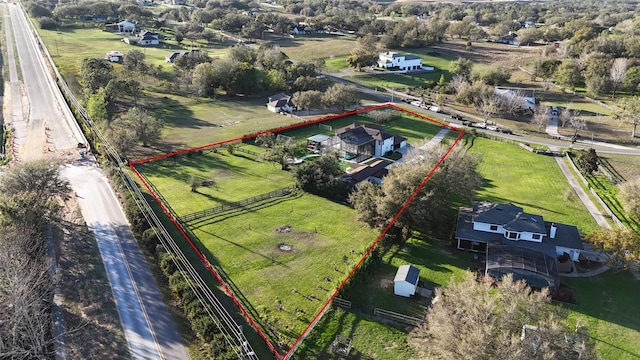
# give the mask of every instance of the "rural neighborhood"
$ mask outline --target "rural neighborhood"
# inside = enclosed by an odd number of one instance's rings
[[[636,310],[640,277],[640,141],[635,133],[640,122],[640,55],[638,4],[621,0],[472,2],[291,0],[258,1],[178,0],[9,0],[0,4],[4,95],[0,155],[0,358],[15,359],[531,359],[634,359],[640,356],[640,316]]]

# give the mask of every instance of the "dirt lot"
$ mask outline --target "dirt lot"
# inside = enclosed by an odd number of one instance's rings
[[[510,68],[517,68],[518,65],[522,65],[538,54],[541,48],[538,46],[530,46],[522,47],[489,42],[473,42],[470,49],[466,49],[466,41],[460,40],[449,40],[444,43],[435,45],[431,47],[443,53],[456,57],[462,57],[483,65],[493,65],[502,66]]]

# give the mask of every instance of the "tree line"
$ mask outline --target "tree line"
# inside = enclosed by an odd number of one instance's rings
[[[45,235],[48,226],[57,227],[71,226],[62,221],[62,202],[69,197],[70,189],[68,183],[59,176],[59,163],[46,160],[23,163],[19,163],[8,169],[0,177],[0,359],[50,359],[54,355],[51,310],[53,297],[54,281],[49,274],[46,257],[47,239]]]

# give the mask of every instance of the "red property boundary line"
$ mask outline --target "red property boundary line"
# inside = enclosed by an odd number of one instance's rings
[[[331,116],[255,133],[202,146],[170,153],[130,162],[128,165],[179,231],[196,253],[202,262],[218,281],[227,295],[232,299],[243,315],[279,360],[287,359],[307,335],[311,327],[330,304],[351,277],[375,248],[388,231],[429,180],[464,135],[464,131],[443,122],[403,108],[393,104],[386,103]],[[382,108],[391,108],[439,125],[459,133],[458,137],[436,164],[425,177],[421,183],[404,203],[398,212],[384,229],[355,266],[333,293],[285,354],[281,356],[275,347],[264,334],[254,320],[226,284],[222,278],[192,241],[176,218],[160,199],[138,171],[135,166],[141,164],[191,152],[206,149],[253,138],[265,134],[284,131],[353,115]]]

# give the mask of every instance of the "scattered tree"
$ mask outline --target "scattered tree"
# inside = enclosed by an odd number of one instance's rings
[[[110,80],[114,78],[113,66],[107,62],[101,59],[91,58],[87,58],[82,61],[80,71],[80,82],[85,89],[88,95],[92,94],[98,89],[102,87],[106,87]]]
[[[590,148],[586,151],[582,150],[577,153],[576,160],[577,166],[583,174],[591,174],[596,171],[597,171],[598,167],[598,157],[595,149]]]
[[[145,53],[138,49],[129,50],[125,55],[123,59],[123,67],[128,70],[139,70],[144,63],[145,59]]]
[[[544,129],[550,123],[549,107],[540,105],[536,107],[531,122],[540,130]]]
[[[347,184],[337,176],[344,173],[340,166],[339,160],[335,154],[326,153],[311,162],[304,162],[295,167],[294,175],[298,187],[310,193],[329,198],[336,199],[341,199],[346,196]]]
[[[592,243],[597,248],[608,255],[606,261],[612,268],[616,272],[627,268],[636,262],[640,261],[640,239],[637,233],[631,230],[617,228],[615,229],[603,229],[588,235],[585,239]]]
[[[631,97],[626,97],[619,100],[618,99],[615,115],[619,120],[625,123],[631,124],[632,127],[631,136],[633,139],[636,135],[636,130],[637,126],[640,122],[640,97],[636,96]]]
[[[468,271],[463,280],[458,282],[452,281],[444,288],[436,288],[434,302],[427,312],[425,324],[419,326],[412,331],[409,342],[419,353],[419,358],[448,359],[494,359],[498,360],[553,359],[593,359],[592,349],[586,329],[578,328],[573,332],[566,332],[567,327],[560,313],[549,306],[550,298],[548,290],[534,291],[522,281],[514,281],[512,275],[506,275],[498,282],[497,290],[493,290],[490,283],[476,281],[474,274]]]
[[[162,129],[164,125],[162,122],[142,109],[137,107],[135,107],[128,110],[126,114],[121,117],[122,121],[133,130],[136,140],[141,142],[144,147],[154,143],[160,138]]]
[[[336,83],[328,88],[323,95],[322,101],[327,107],[332,108],[338,108],[343,111],[345,111],[347,107],[357,105],[360,103],[360,96],[355,86]]]
[[[292,102],[300,108],[308,110],[308,114],[310,114],[311,110],[322,107],[323,99],[323,95],[320,91],[316,90],[311,90],[307,91],[296,92],[293,96]]]
[[[623,204],[625,212],[631,217],[636,220],[640,222],[640,178],[638,178],[633,180],[627,181],[621,184],[619,188],[620,189],[619,194]]]
[[[104,88],[101,88],[93,94],[91,94],[87,100],[87,112],[89,116],[93,121],[102,122],[109,120],[109,116],[107,111],[107,107],[108,103],[106,99],[106,92]]]
[[[471,154],[465,148],[456,147],[449,154],[442,165],[438,167],[416,196],[404,210],[395,223],[398,228],[406,227],[413,230],[422,231],[430,231],[435,226],[441,222],[451,204],[450,200],[453,193],[458,198],[470,200],[475,190],[481,183],[481,179],[476,170],[479,158]],[[350,201],[359,212],[359,219],[371,226],[384,227],[403,207],[414,191],[423,183],[426,176],[435,166],[444,155],[448,148],[442,145],[422,151],[418,146],[406,156],[404,163],[394,166],[384,180],[380,192],[374,191],[365,186],[360,186],[350,197]],[[378,196],[375,200],[369,199],[359,191],[365,191]],[[373,205],[368,201],[374,201],[377,205],[373,212]]]
[[[612,90],[612,97],[616,98],[615,97],[616,90],[621,86],[625,78],[627,72],[628,66],[628,59],[624,58],[616,58],[613,62],[610,71],[610,79]]]

